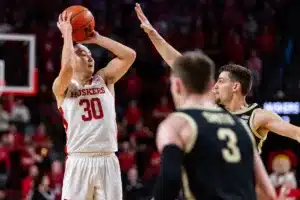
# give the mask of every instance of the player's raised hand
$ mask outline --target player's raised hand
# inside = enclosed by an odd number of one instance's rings
[[[136,3],[135,9],[137,16],[141,23],[140,27],[144,29],[143,30],[148,34],[152,33],[156,31],[150,23],[149,21],[143,12],[141,7],[140,4]]]
[[[87,39],[87,40],[81,41],[78,43],[87,44],[96,44],[99,38],[100,38],[100,34],[96,31],[94,30],[92,35],[88,38]]]
[[[65,11],[61,14],[60,14],[58,19],[57,26],[61,32],[62,33],[62,37],[64,37],[64,35],[72,32],[72,26],[70,20],[71,20],[72,12],[68,13]]]

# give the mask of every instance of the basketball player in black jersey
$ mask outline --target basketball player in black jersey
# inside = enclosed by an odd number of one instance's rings
[[[162,155],[161,170],[154,193],[154,200],[170,200],[175,199],[178,194],[182,182],[186,199],[217,200],[256,200],[255,188],[255,184],[258,184],[267,198],[264,200],[276,198],[275,190],[269,180],[261,160],[257,152],[254,139],[247,125],[239,118],[232,115],[216,105],[210,94],[213,84],[214,64],[212,60],[202,53],[196,52],[188,52],[177,58],[174,63],[172,73],[170,78],[171,84],[171,91],[177,111],[168,116],[160,125],[158,129],[157,142],[157,146]]]
[[[246,121],[252,132],[255,137],[258,149],[260,151],[269,131],[276,133],[280,135],[285,136],[300,142],[300,128],[282,120],[278,115],[270,111],[265,110],[260,108],[256,103],[251,104],[247,104],[246,99],[246,94],[250,91],[252,83],[251,71],[244,67],[239,65],[229,64],[221,67],[218,79],[215,85],[213,90],[217,103],[225,107],[229,111],[233,114],[241,118]]]
[[[256,139],[259,152],[260,152],[263,143],[267,137],[267,133],[270,131],[290,138],[300,142],[300,128],[282,120],[278,115],[272,112],[259,108],[257,104],[248,105],[245,100],[246,95],[251,87],[251,74],[241,66],[234,65],[223,66],[222,71],[211,95],[215,97],[220,104],[233,114],[238,116],[247,121],[247,122],[250,127],[252,132]],[[139,4],[137,4],[135,9],[138,17],[141,23],[141,27],[147,34],[153,44],[166,63],[173,69],[174,60],[182,54],[176,50],[176,49],[166,42],[162,36],[154,29],[144,14]]]

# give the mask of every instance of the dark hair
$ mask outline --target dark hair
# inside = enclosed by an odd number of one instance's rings
[[[210,80],[213,80],[215,64],[214,63],[210,58],[200,51],[190,51],[185,53],[181,56],[176,59],[173,66],[173,74],[181,78],[182,81],[189,91],[192,92],[201,94],[205,92],[208,88],[208,87]]]
[[[252,84],[252,75],[250,70],[240,65],[232,64],[227,64],[229,65],[225,65],[220,68],[219,73],[224,72],[229,72],[230,76],[229,74],[230,79],[239,82],[241,85],[241,91],[243,95],[245,95],[250,91]]]

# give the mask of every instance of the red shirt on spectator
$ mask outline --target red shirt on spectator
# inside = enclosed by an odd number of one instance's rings
[[[140,94],[141,90],[141,86],[142,82],[140,78],[137,75],[134,68],[132,70],[130,75],[126,77],[125,82],[126,80],[126,95],[128,95],[130,97],[136,97]]]
[[[236,33],[235,33],[233,29],[231,29],[228,31],[229,32],[225,34],[224,39],[224,53],[226,56],[230,56],[229,51],[230,53],[231,46],[234,41],[234,37]]]
[[[34,184],[33,179],[31,176],[28,176],[22,180],[22,195],[25,199],[27,197],[29,193],[32,188],[33,184]]]
[[[4,109],[5,110],[9,113],[11,113],[12,107],[13,107],[15,102],[14,97],[15,96],[9,95],[6,96],[5,97],[4,95],[2,104]]]
[[[264,33],[261,35],[257,37],[257,43],[259,50],[263,53],[271,53],[273,51],[274,45],[274,37],[272,33],[268,30],[268,27],[265,27],[264,29]]]
[[[229,50],[230,57],[229,57],[231,61],[232,61],[236,64],[244,64],[245,59],[244,56],[244,46],[241,40],[240,41],[240,36],[236,35],[232,44],[231,43],[230,52]]]
[[[160,103],[154,108],[153,112],[153,116],[160,121],[164,119],[167,115],[173,111],[172,106],[168,101],[167,97],[163,96],[162,98],[161,96]]]
[[[45,145],[48,140],[48,139],[45,126],[42,122],[37,129],[35,133],[32,137],[32,140],[37,144],[40,146],[45,146]]]
[[[120,167],[122,172],[127,173],[129,169],[131,169],[136,163],[136,158],[134,152],[130,151],[128,152],[120,152],[118,156],[119,157]]]
[[[205,39],[203,38],[205,38],[204,33],[203,31],[197,31],[193,33],[193,44],[194,44],[196,48],[200,48],[203,49],[204,47],[204,43]]]
[[[0,148],[0,162],[1,162],[5,163],[6,167],[6,168],[10,168],[9,152],[8,148],[6,148],[2,146]]]
[[[154,177],[159,175],[160,169],[160,157],[158,152],[154,152],[151,156],[150,161],[150,165],[146,170],[144,174],[144,178],[147,180],[149,180]]]
[[[136,101],[132,100],[130,104],[125,113],[125,117],[127,121],[128,124],[130,125],[134,125],[141,117],[141,112],[139,108],[138,109]]]

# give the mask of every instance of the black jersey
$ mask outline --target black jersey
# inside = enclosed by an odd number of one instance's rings
[[[255,138],[256,143],[258,151],[261,152],[261,151],[263,144],[267,137],[267,135],[264,136],[264,137],[259,134],[255,129],[253,125],[253,120],[255,113],[254,111],[259,108],[260,108],[258,104],[254,103],[252,105],[251,103],[248,107],[238,111],[234,112],[232,112],[232,114],[239,117],[245,121],[248,125],[249,126],[251,131]]]
[[[241,120],[220,108],[211,109],[199,108],[180,109],[175,113],[185,118],[191,125],[193,132],[189,142],[186,146],[182,170],[182,177],[184,192],[186,199],[217,200],[256,200],[255,186],[253,148],[255,148],[255,143],[253,137],[246,124]]]

